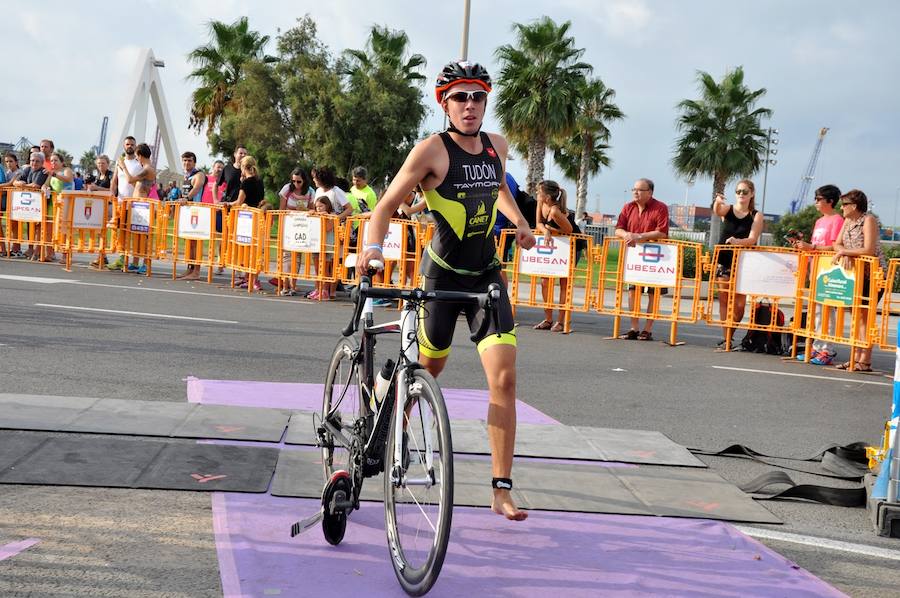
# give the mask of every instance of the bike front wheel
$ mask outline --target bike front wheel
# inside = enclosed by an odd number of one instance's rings
[[[428,592],[438,578],[446,553],[451,526],[453,499],[453,462],[450,424],[441,390],[433,377],[423,369],[416,369],[408,376],[406,405],[394,407],[404,410],[403,427],[397,430],[396,418],[392,416],[390,432],[385,449],[385,503],[386,529],[392,564],[400,584],[409,595],[418,596]],[[400,458],[395,455],[395,443],[398,433],[403,440]]]

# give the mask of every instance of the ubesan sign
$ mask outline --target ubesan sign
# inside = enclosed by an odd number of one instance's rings
[[[625,248],[625,259],[623,280],[627,283],[661,286],[675,286],[677,277],[677,256],[678,246],[674,245],[650,243],[645,243]]]
[[[569,237],[555,236],[548,237],[538,236],[535,246],[528,250],[520,250],[519,257],[519,270],[521,274],[535,276],[565,278],[570,276],[569,270],[571,258],[570,241]]]

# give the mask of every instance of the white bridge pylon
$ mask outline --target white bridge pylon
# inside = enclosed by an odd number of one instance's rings
[[[173,133],[173,128],[158,69],[164,66],[163,62],[156,59],[151,48],[145,48],[141,53],[136,65],[131,87],[133,91],[127,110],[120,113],[119,125],[110,153],[116,155],[120,153],[125,137],[131,134],[139,143],[145,142],[151,145],[147,135],[147,120],[149,104],[152,102],[160,135],[160,145],[164,148],[169,169],[181,174],[181,161]],[[159,148],[153,150],[158,153]]]

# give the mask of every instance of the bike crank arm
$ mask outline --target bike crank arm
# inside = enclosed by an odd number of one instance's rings
[[[291,536],[292,538],[303,533],[321,522],[324,516],[324,508],[321,508],[316,514],[312,516],[294,523],[291,527]]]

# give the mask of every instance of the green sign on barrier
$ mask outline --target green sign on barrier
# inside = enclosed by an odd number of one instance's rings
[[[852,305],[855,285],[855,272],[845,270],[839,265],[834,265],[827,262],[820,262],[817,272],[816,281],[817,279],[815,301],[829,305],[843,307],[848,307]]]

